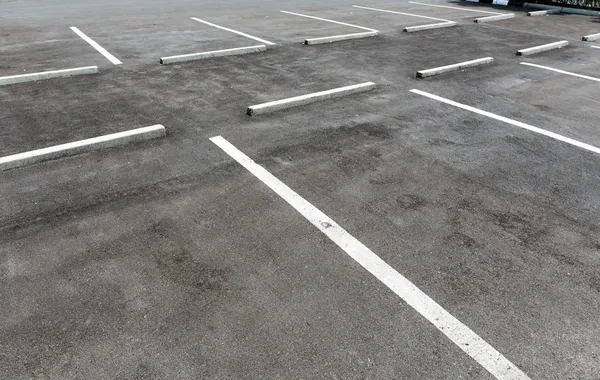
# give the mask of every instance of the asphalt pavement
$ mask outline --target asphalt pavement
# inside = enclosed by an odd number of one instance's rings
[[[600,154],[593,150],[600,146],[600,50],[581,36],[600,32],[598,18],[569,15],[527,17],[524,9],[459,2],[316,1],[312,0],[160,1],[0,1],[0,77],[96,65],[101,73],[0,86],[0,157],[156,124],[165,125],[166,138],[106,149],[0,172],[0,379],[519,379],[596,380],[600,378]],[[248,106],[370,81],[378,85],[373,91],[252,117],[245,114]],[[265,52],[167,65],[158,63],[161,57],[257,45],[261,39],[272,43]],[[495,63],[419,80],[416,71],[492,56]],[[379,36],[312,46],[302,45],[305,39],[362,32],[356,26],[378,30]],[[268,173],[250,172],[212,140],[219,135]],[[568,39],[571,46],[527,57],[516,57],[516,50]],[[448,331],[430,312],[430,300],[457,320],[457,330]],[[436,19],[458,22],[458,26],[404,34],[403,27],[436,23]],[[122,63],[115,64],[69,28],[74,26]],[[516,18],[477,25],[473,18],[513,12]],[[369,267],[371,261],[380,259],[392,268],[384,276]],[[422,293],[411,304],[411,287],[394,288],[402,277]],[[365,251],[366,264],[352,254]],[[283,10],[321,19],[285,14]]]

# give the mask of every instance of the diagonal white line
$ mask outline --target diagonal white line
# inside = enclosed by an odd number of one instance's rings
[[[589,76],[573,73],[562,70],[549,67],[530,63],[522,62],[519,64],[523,65],[539,68],[559,73],[572,76],[589,80],[593,81],[600,82],[600,78],[597,78]]]
[[[378,32],[377,30],[360,26],[352,24],[337,21],[318,17],[291,12],[282,10],[281,12],[284,13],[298,16],[308,18],[314,19],[318,20],[337,24],[357,28],[374,32]]]
[[[194,17],[190,17],[194,20],[216,28],[231,32],[251,39],[261,42],[268,45],[276,45],[275,43],[256,37],[236,30],[217,25],[201,19]]]
[[[565,136],[536,127],[522,122],[517,121],[498,115],[447,99],[442,97],[419,90],[413,89],[410,92],[453,106],[491,118],[500,121],[543,135],[595,153],[600,154],[600,148],[569,138]]]
[[[457,319],[412,283],[345,230],[333,220],[303,198],[261,166],[256,163],[221,136],[209,139],[282,198],[365,269],[374,276],[432,324],[466,353],[499,380],[531,380],[528,376],[469,328]]]
[[[387,13],[402,15],[415,17],[433,20],[439,21],[450,22],[454,22],[449,20],[419,15],[400,12],[382,9],[353,5],[352,7],[368,10],[377,11]]]
[[[82,32],[76,27],[71,27],[70,29],[83,39],[83,40],[87,42],[112,63],[115,65],[119,65],[123,63],[122,62],[93,40],[86,35]]]
[[[426,6],[435,7],[445,8],[464,11],[476,12],[481,13],[499,15],[504,13],[496,12],[486,11],[456,7],[440,5],[430,4],[411,1],[409,1],[410,4],[414,4]]]

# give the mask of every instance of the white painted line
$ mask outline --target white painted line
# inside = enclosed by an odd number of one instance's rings
[[[595,153],[600,154],[600,148],[598,148],[564,136],[533,126],[485,111],[435,95],[420,90],[412,89],[411,92],[440,102],[472,112],[500,121],[543,135],[569,144]]]
[[[333,23],[341,25],[348,26],[373,32],[378,32],[377,30],[360,26],[352,24],[341,22],[323,18],[308,15],[297,13],[282,10],[281,12],[284,13],[301,17],[309,18],[322,21]]]
[[[325,37],[306,39],[304,43],[307,45],[311,45],[331,43],[341,41],[355,39],[365,38],[370,37],[374,37],[378,35],[378,32],[374,31],[368,31],[370,32],[365,32],[350,34],[341,35]]]
[[[454,21],[449,20],[420,15],[407,13],[376,8],[374,8],[354,5],[351,7],[362,9],[376,11],[387,13],[414,17],[433,20],[438,21],[448,22],[449,23]]]
[[[589,35],[582,37],[582,41],[586,41],[590,42],[593,41],[600,40],[600,33],[596,34]]]
[[[88,67],[68,69],[33,73],[27,74],[0,77],[0,86],[27,82],[43,80],[62,77],[68,77],[77,75],[92,74],[98,73],[98,66],[90,66]]]
[[[442,19],[419,15],[400,12],[368,7],[353,5],[353,7],[361,9],[376,11],[394,14],[427,19],[438,21],[443,21],[443,23],[440,23],[407,27],[402,30],[405,32],[415,32],[432,29],[437,29],[441,28],[457,26],[457,23],[449,20]]]
[[[242,47],[240,48],[226,49],[214,51],[189,54],[174,56],[160,58],[160,63],[165,65],[168,64],[198,60],[227,56],[248,54],[252,53],[263,52],[267,50],[266,45],[255,45],[257,46]]]
[[[76,27],[69,27],[74,32],[80,37],[94,48],[112,63],[115,65],[119,65],[123,63],[122,62],[93,40],[86,35],[82,32]]]
[[[559,49],[563,47],[569,46],[569,42],[565,40],[561,41],[533,47],[524,49],[518,50],[516,54],[520,56],[525,56],[556,49]]]
[[[32,151],[17,154],[0,158],[0,170],[6,170],[33,164],[45,161],[74,155],[99,149],[113,147],[139,141],[163,137],[167,134],[163,125],[154,125],[148,127],[140,128],[108,135],[82,140]]]
[[[465,8],[448,6],[441,5],[437,5],[424,3],[409,1],[410,4],[416,4],[426,6],[444,8],[459,10],[464,11],[476,12],[481,13],[498,15],[504,13],[496,12],[484,11]]]
[[[410,27],[406,27],[402,30],[405,32],[411,33],[416,32],[427,30],[454,27],[458,25],[456,22],[446,22],[442,23],[430,24]]]
[[[511,19],[515,18],[515,14],[511,13],[507,14],[502,14],[480,18],[477,18],[473,21],[476,23],[483,23],[497,21],[502,20]]]
[[[424,78],[433,76],[445,73],[450,72],[461,70],[465,68],[474,67],[494,62],[494,58],[490,57],[487,57],[478,59],[464,62],[431,69],[419,71],[417,73],[417,78]]]
[[[343,87],[325,91],[284,99],[247,107],[247,115],[251,116],[278,111],[279,110],[295,107],[309,104],[324,100],[342,97],[348,95],[370,91],[376,87],[376,84],[372,82],[368,82],[359,84]]]
[[[211,141],[277,194],[360,265],[380,281],[472,358],[499,380],[531,380],[528,376],[468,327],[461,322],[406,278],[350,234],[333,220],[318,209],[222,137],[211,137]]]
[[[194,17],[192,17],[192,19],[201,23],[211,26],[240,35],[260,42],[267,45],[276,45],[275,43],[256,37],[236,30],[217,25],[201,19]]]
[[[593,81],[600,82],[600,78],[597,78],[579,74],[569,72],[545,66],[530,63],[522,62],[519,64],[528,66],[535,67],[559,73],[572,76],[589,80]]]
[[[591,46],[591,48],[600,49],[600,46]]]

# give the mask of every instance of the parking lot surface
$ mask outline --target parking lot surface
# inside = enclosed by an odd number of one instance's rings
[[[5,379],[572,379],[600,379],[600,159],[599,108],[600,49],[580,37],[600,32],[599,18],[568,15],[528,17],[524,9],[458,2],[321,1],[101,1],[93,2],[0,1],[0,77],[97,65],[100,73],[0,86],[0,157],[156,124],[165,125],[166,138],[109,148],[0,172],[0,378]],[[249,106],[371,81],[377,84],[376,90],[251,117],[245,113]],[[161,66],[160,57],[245,47],[269,42],[268,51]],[[492,56],[494,63],[418,80],[416,71]],[[358,33],[376,29],[378,36],[312,46],[302,45],[305,39]],[[571,46],[526,57],[515,56],[517,50],[568,39]],[[434,18],[458,23],[452,27],[405,34],[403,28],[440,22]],[[474,18],[514,12],[515,18],[478,25]],[[218,143],[224,140],[248,158],[233,154]],[[100,51],[69,28],[75,27],[100,47]]]

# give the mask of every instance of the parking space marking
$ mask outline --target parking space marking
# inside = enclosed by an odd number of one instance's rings
[[[475,19],[474,22],[479,23],[483,23],[508,19],[515,18],[516,15],[513,13],[507,13],[484,11],[468,9],[465,9],[457,7],[446,6],[430,4],[415,2],[410,1],[411,4],[415,4],[434,7],[446,8],[464,11],[479,12],[479,13],[492,14],[493,16],[484,17]]]
[[[549,67],[530,63],[522,62],[519,64],[528,66],[535,67],[559,73],[576,77],[594,81],[599,82],[600,82],[600,78],[597,78],[579,74],[569,72],[562,70]]]
[[[216,145],[277,194],[353,259],[426,319],[468,355],[499,380],[531,380],[528,376],[476,333],[457,319],[405,277],[388,264],[339,225],[293,190],[222,137],[218,136],[210,139]]]
[[[377,30],[352,24],[337,21],[318,17],[303,14],[292,12],[281,10],[282,13],[284,13],[297,16],[302,17],[318,20],[332,23],[347,26],[365,30],[373,32],[378,32]]]
[[[190,17],[194,20],[216,28],[231,32],[251,39],[258,41],[267,45],[277,45],[273,42],[271,42],[258,37],[257,37],[232,29],[217,25],[201,19],[194,17]]]
[[[409,1],[410,4],[414,4],[433,7],[445,8],[464,11],[476,12],[490,14],[499,15],[504,13],[496,12],[486,11],[470,9],[449,6],[430,4],[417,2]]]
[[[94,74],[98,73],[98,66],[89,66],[86,67],[58,70],[25,74],[1,77],[0,78],[0,86],[29,82],[34,81],[45,80],[54,78],[75,76],[77,75]]]
[[[351,7],[362,9],[376,11],[387,13],[402,15],[415,17],[433,20],[438,21],[443,21],[449,23],[453,23],[453,21],[445,19],[436,18],[432,17],[413,14],[401,12],[382,9],[354,5]]]
[[[489,112],[485,111],[432,94],[420,90],[414,89],[409,91],[411,92],[446,104],[459,108],[509,124],[552,138],[589,151],[595,153],[600,154],[600,148],[572,139],[568,137],[533,126],[522,122],[517,121]]]
[[[131,130],[68,143],[13,155],[10,156],[0,157],[0,170],[6,170],[25,166],[46,161],[65,157],[100,149],[113,147],[144,140],[165,137],[166,133],[165,127],[161,125],[154,125],[147,127],[139,128]]]
[[[112,63],[115,65],[121,65],[122,62],[93,40],[86,35],[82,32],[76,27],[69,27],[74,32],[80,37],[94,48]]]

